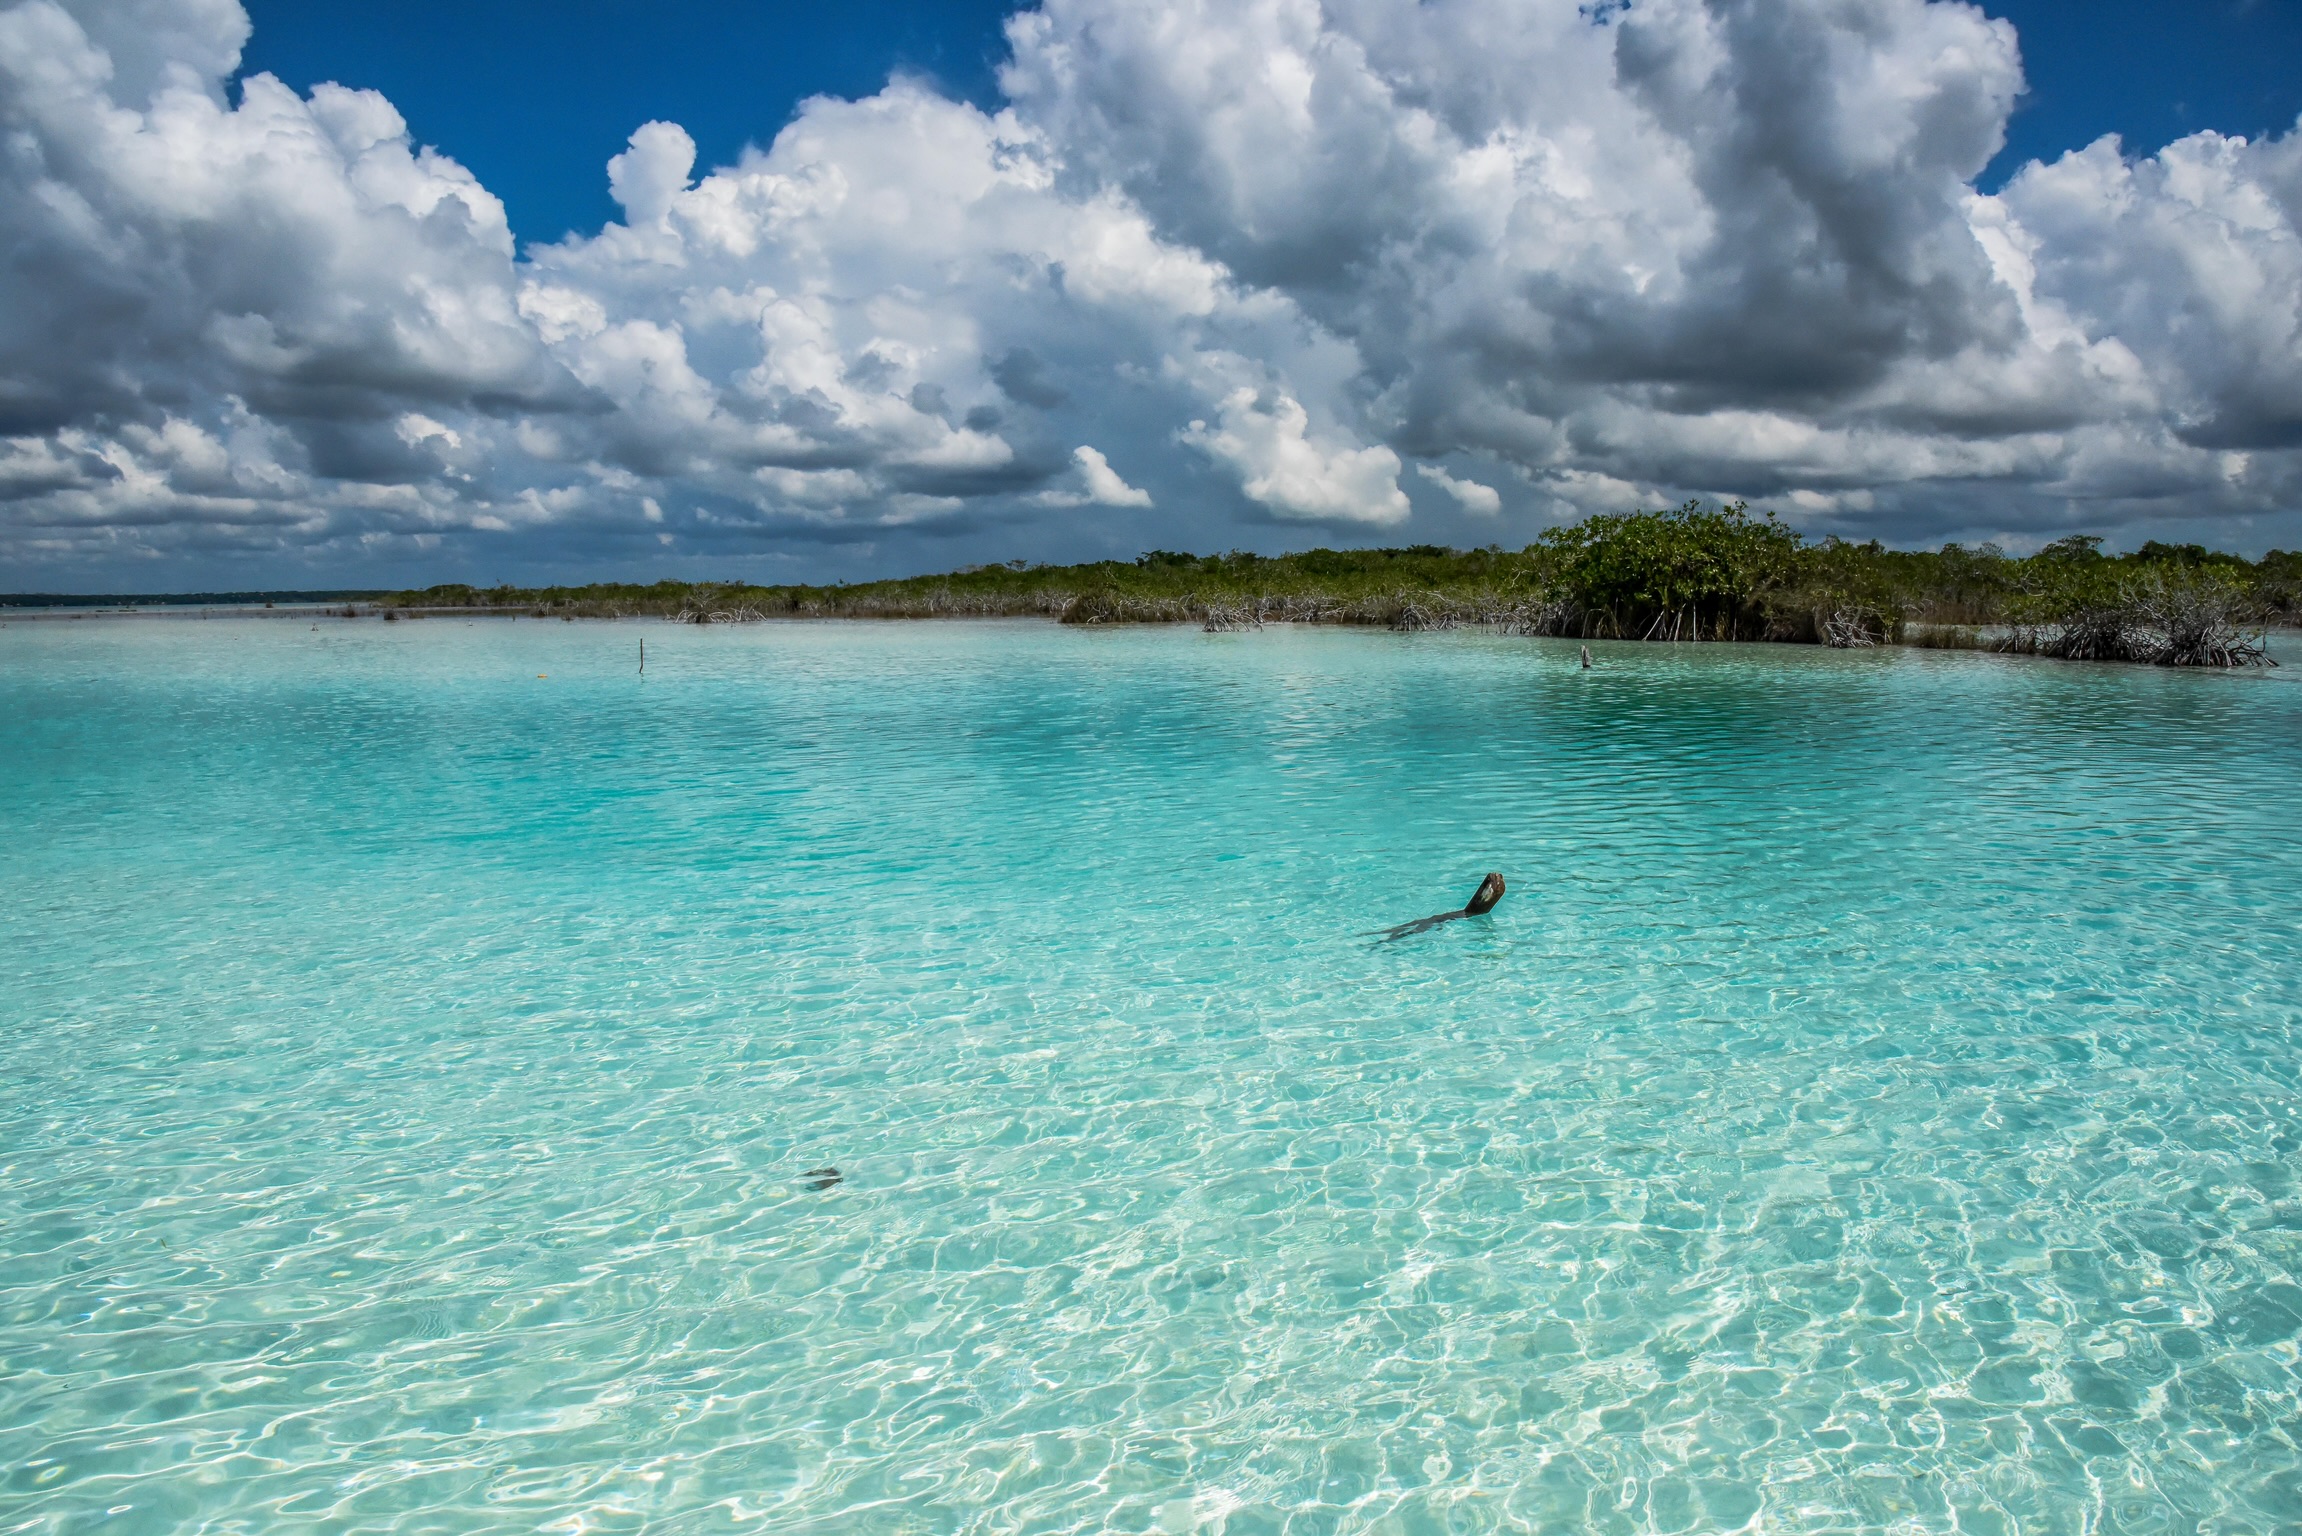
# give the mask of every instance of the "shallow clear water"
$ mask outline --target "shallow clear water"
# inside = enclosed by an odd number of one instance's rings
[[[1926,653],[1611,646],[1585,674],[1568,646],[1474,635],[1068,630],[1046,625],[621,625],[147,618],[0,627],[0,1531],[2273,1531],[2302,1523],[2302,930],[2302,670],[2239,678]],[[1394,945],[1353,935],[1459,904],[1489,867],[1512,881],[1497,912]]]

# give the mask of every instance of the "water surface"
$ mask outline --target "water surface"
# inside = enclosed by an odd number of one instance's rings
[[[0,627],[0,1531],[2272,1532],[2302,1525],[2302,932],[2302,692],[2295,675],[2209,676],[1942,653],[1618,646],[1581,673],[1572,646],[1460,633],[1077,631],[1042,624],[672,625],[135,618]],[[1496,913],[1389,946],[1353,935],[1459,904],[1489,867],[1512,881]]]

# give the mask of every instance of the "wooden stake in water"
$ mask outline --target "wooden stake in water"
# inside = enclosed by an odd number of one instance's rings
[[[639,674],[644,676],[645,664],[645,653],[644,636],[639,641]]]

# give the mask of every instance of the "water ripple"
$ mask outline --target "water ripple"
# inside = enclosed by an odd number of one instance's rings
[[[2211,678],[1945,654],[1604,646],[1587,674],[1567,646],[1465,635],[1084,633],[1031,624],[653,628],[643,681],[624,626],[121,622],[0,632],[0,836],[0,1529],[203,1531],[2239,1531],[2285,1529],[2302,1507],[2302,946],[2292,917],[2302,694],[2279,679]],[[1457,903],[1490,866],[1513,882],[1496,915],[1388,946],[1353,935]]]

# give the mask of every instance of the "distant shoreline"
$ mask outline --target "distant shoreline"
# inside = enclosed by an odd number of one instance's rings
[[[0,623],[77,621],[88,619],[242,617],[347,617],[344,603],[320,605],[216,604],[169,603],[163,604],[73,606],[62,604],[20,607],[0,606]],[[385,610],[372,604],[359,610],[358,617],[376,617]]]
[[[391,589],[308,589],[159,594],[115,594],[0,593],[0,613],[58,608],[115,610],[124,611],[148,608],[250,606],[272,607],[277,604],[314,605],[372,602],[392,596]]]
[[[794,618],[1045,618],[1072,625],[1195,624],[1211,633],[1301,622],[1417,631],[1474,627],[1557,639],[1719,643],[1766,641],[1855,649],[1890,645],[2028,653],[2065,659],[2216,668],[2274,666],[2263,646],[2268,629],[2302,620],[2302,553],[2271,550],[2258,561],[2193,545],[2146,544],[2129,554],[2103,554],[2099,537],[2073,534],[2021,558],[1990,545],[1905,551],[1829,538],[1814,544],[1772,516],[1691,502],[1666,511],[1595,515],[1517,550],[1433,546],[1204,555],[1152,550],[1132,560],[1056,566],[1018,560],[926,576],[831,586],[669,581],[533,588],[449,583],[420,590],[188,594],[162,598],[0,597],[0,615],[170,611],[375,614],[388,622],[448,613],[536,618],[654,618],[708,625]]]
[[[1045,612],[974,612],[933,614],[853,612],[754,614],[741,619],[689,618],[656,612],[584,613],[527,607],[439,607],[336,603],[310,606],[144,604],[131,607],[80,608],[52,607],[0,610],[0,629],[16,623],[57,624],[86,621],[167,620],[324,620],[364,624],[486,619],[507,621],[632,622],[653,625],[782,625],[1028,622],[1062,627],[1062,615]],[[1893,638],[1876,641],[1869,649],[1950,651],[2040,659],[2123,660],[2136,665],[2148,664],[2123,657],[2069,658],[2022,642],[2020,633],[2005,625],[1930,625],[1913,622]],[[1214,633],[1292,627],[1402,632],[1400,625],[1351,618],[1273,618],[1263,622],[1223,625],[1200,623],[1195,627]],[[1503,624],[1474,622],[1432,624],[1410,632],[1476,631],[1570,644],[1578,637],[1529,633]],[[1722,641],[1680,640],[1680,645],[1819,649],[1813,641],[1758,636]],[[2266,649],[2270,639],[2302,645],[2302,623],[2290,621],[2266,624],[2257,632]],[[1127,622],[1107,626],[1114,629],[1166,630],[1193,624],[1188,616]],[[1617,648],[1640,643],[1595,636],[1589,644]],[[2274,669],[2281,664],[2265,654],[2255,665]]]

